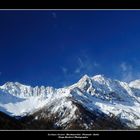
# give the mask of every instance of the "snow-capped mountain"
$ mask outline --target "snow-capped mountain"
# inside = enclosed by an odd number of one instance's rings
[[[103,124],[102,123],[108,122],[107,126],[106,129],[114,128],[115,130],[118,120],[120,124],[118,128],[124,125],[126,127],[134,129],[140,126],[140,80],[133,81],[129,83],[123,82],[117,80],[113,80],[102,75],[97,75],[93,77],[88,77],[90,76],[85,75],[76,83],[70,86],[62,88],[56,89],[52,87],[47,87],[43,86],[39,87],[38,86],[34,87],[23,85],[17,82],[13,83],[14,82],[8,82],[1,86],[0,87],[0,111],[5,113],[11,116],[16,117],[26,118],[27,117],[32,116],[30,121],[49,120],[53,121],[53,129],[61,128],[66,129],[70,129],[73,124],[74,126],[77,121],[79,125],[82,129],[92,129],[101,128],[98,126]],[[113,120],[110,124],[109,121],[113,119]],[[114,126],[112,125],[114,122]]]

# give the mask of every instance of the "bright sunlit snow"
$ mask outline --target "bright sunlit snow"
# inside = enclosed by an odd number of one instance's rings
[[[32,87],[20,84],[21,83],[15,83],[9,82],[0,87],[0,110],[12,116],[22,116],[30,114],[44,107],[48,110],[51,114],[58,113],[61,118],[55,125],[61,125],[66,123],[75,118],[76,118],[75,112],[77,108],[72,101],[74,101],[80,104],[84,107],[90,111],[97,111],[102,112],[110,116],[114,115],[120,118],[124,122],[127,120],[131,122],[127,124],[132,126],[130,127],[135,127],[140,125],[140,99],[135,92],[140,92],[137,87],[139,85],[135,81],[130,84],[116,80],[112,80],[101,75],[99,75],[92,77],[85,75],[76,83],[68,87],[56,89],[52,87]]]

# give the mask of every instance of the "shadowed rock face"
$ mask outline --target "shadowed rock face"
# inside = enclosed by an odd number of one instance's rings
[[[23,124],[19,121],[14,118],[9,116],[4,113],[0,112],[0,130],[12,130],[10,129],[14,130],[14,129],[18,130],[19,128],[19,130],[23,128],[24,128],[24,124]]]

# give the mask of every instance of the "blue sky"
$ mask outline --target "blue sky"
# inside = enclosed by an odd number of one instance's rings
[[[119,10],[111,10],[103,11],[105,10],[81,11],[61,11],[53,10],[47,11],[0,11],[0,83],[1,85],[8,81],[16,81],[33,86],[40,85],[59,87],[67,86],[79,80],[84,74],[88,74],[89,76],[93,76],[97,74],[102,74],[108,77],[121,80],[128,82],[132,80],[140,78],[140,11],[127,10],[123,11]]]

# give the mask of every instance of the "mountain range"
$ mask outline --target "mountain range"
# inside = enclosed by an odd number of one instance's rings
[[[47,86],[48,87],[43,86],[39,87],[40,86],[33,87],[16,82],[8,82],[1,86],[0,87],[0,129],[19,129],[58,130],[58,129],[65,130],[113,130],[120,129],[131,130],[140,129],[140,80],[131,81],[130,83],[123,82],[121,81],[108,78],[103,75],[96,75],[90,78],[88,75],[84,75],[78,82],[72,85],[62,88],[55,88]]]

